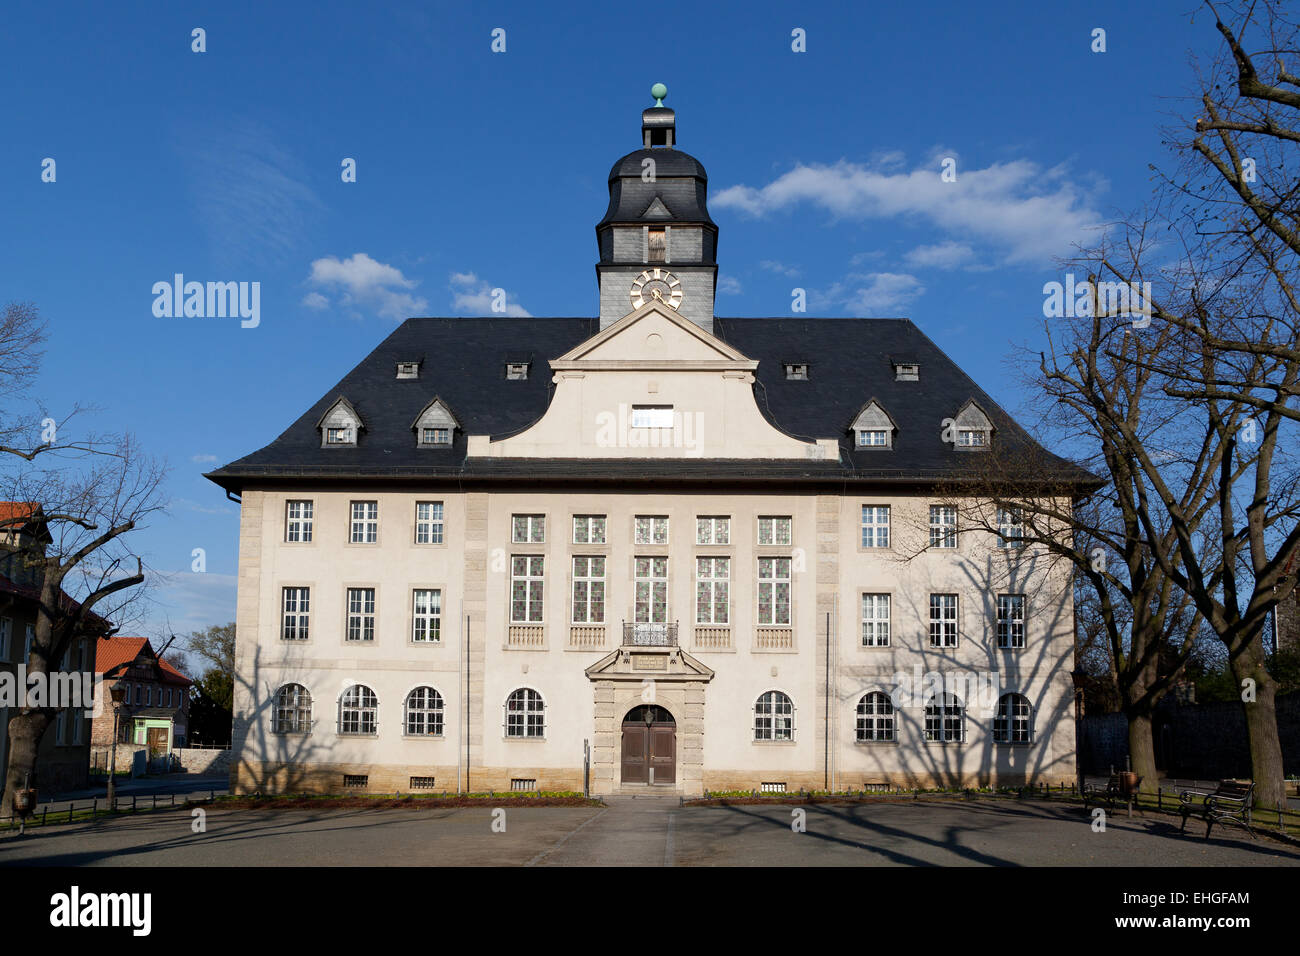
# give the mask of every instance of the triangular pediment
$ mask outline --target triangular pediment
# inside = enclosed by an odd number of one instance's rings
[[[693,322],[684,318],[669,307],[656,303],[647,303],[550,363],[557,370],[598,366],[632,368],[639,367],[671,367],[685,364],[711,368],[733,368],[751,371],[758,366],[756,362]]]
[[[584,671],[590,680],[634,681],[640,683],[647,679],[709,682],[716,672],[677,646],[654,646],[634,645],[621,647],[606,655]]]
[[[672,214],[662,201],[660,197],[656,196],[647,208],[642,215],[642,219],[668,219],[672,218]]]

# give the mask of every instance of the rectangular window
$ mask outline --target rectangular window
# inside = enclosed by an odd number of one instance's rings
[[[1020,508],[998,508],[998,520],[999,536],[998,547],[1002,549],[1015,550],[1023,549],[1025,545],[1023,530],[1023,515]]]
[[[635,557],[634,562],[635,604],[635,623],[667,623],[667,557]]]
[[[354,543],[376,543],[378,522],[377,517],[377,501],[352,501],[351,506],[350,541]]]
[[[957,594],[930,594],[930,647],[956,647],[958,640],[957,615]]]
[[[667,544],[668,536],[669,520],[667,516],[636,516],[634,530],[634,544]]]
[[[25,624],[25,635],[23,661],[26,661],[30,656],[34,641],[35,633],[34,625],[30,624]]]
[[[544,515],[521,515],[517,514],[512,516],[512,543],[545,543],[545,520]]]
[[[862,596],[862,646],[875,647],[890,646],[890,595],[865,593]]]
[[[291,500],[286,502],[286,542],[310,542],[312,538],[314,505],[312,500]]]
[[[997,599],[997,643],[999,648],[1023,648],[1025,644],[1025,596],[1021,594],[998,594]]]
[[[769,626],[788,626],[790,622],[791,557],[765,557],[758,559],[758,624]]]
[[[145,706],[153,706],[153,686],[150,685],[145,688]]]
[[[673,428],[673,405],[634,405],[632,409],[631,428]]]
[[[580,624],[595,624],[604,623],[605,603],[605,564],[606,560],[604,556],[581,556],[573,556],[573,622]]]
[[[808,365],[804,363],[786,363],[784,367],[785,369],[785,376],[787,380],[799,380],[801,381],[809,379],[809,372]]]
[[[8,660],[11,653],[11,647],[13,624],[12,619],[6,618],[0,618],[0,660]]]
[[[446,445],[451,443],[451,430],[447,427],[423,427],[422,432],[421,443],[427,445]]]
[[[788,516],[761,516],[758,520],[758,545],[790,545],[792,540],[792,518]]]
[[[413,589],[412,641],[419,643],[440,643],[441,599],[441,589]]]
[[[696,622],[702,624],[729,624],[729,607],[730,557],[702,557],[697,557],[697,567]]]
[[[982,429],[959,429],[957,433],[957,445],[961,447],[985,447],[988,443],[988,433]]]
[[[573,519],[573,543],[580,544],[606,544],[606,515],[575,515]]]
[[[136,684],[135,687],[135,702],[136,706],[142,706],[143,694],[142,685]]]
[[[544,557],[536,555],[516,555],[511,557],[511,623],[539,623],[543,621],[544,567]]]
[[[529,363],[506,363],[506,378],[509,380],[526,380],[528,377]]]
[[[425,501],[416,503],[415,543],[420,544],[442,544],[444,540],[444,511],[442,502]]]
[[[930,506],[929,513],[930,544],[931,548],[952,549],[957,548],[957,516],[955,507],[946,505]]]
[[[375,610],[375,588],[347,588],[347,611],[346,640],[350,642],[369,642],[374,640]]]
[[[85,722],[84,715],[79,711],[74,709],[71,713],[72,725],[72,741],[73,745],[81,745],[84,741],[84,736]]]
[[[719,545],[729,544],[729,516],[698,516],[697,521],[697,544],[704,545],[714,544]]]
[[[887,431],[883,429],[862,429],[857,431],[857,443],[858,447],[885,447],[889,444]]]
[[[326,429],[326,436],[327,444],[333,445],[340,444],[352,444],[352,429],[343,427],[331,427]]]
[[[310,595],[308,587],[287,587],[282,589],[282,640],[308,640],[309,634]]]
[[[883,506],[863,505],[861,513],[861,542],[863,548],[888,548],[890,544],[890,506]]]
[[[666,262],[667,246],[666,229],[649,229],[647,233],[648,246],[647,251],[647,262],[654,263]]]
[[[60,709],[56,715],[55,738],[56,745],[63,746],[66,742],[66,734],[67,714],[66,710]]]

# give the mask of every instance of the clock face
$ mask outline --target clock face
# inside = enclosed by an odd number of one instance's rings
[[[658,268],[644,270],[635,280],[630,291],[630,297],[633,308],[639,308],[648,303],[654,302],[666,305],[675,310],[679,307],[683,297],[683,292],[680,280],[671,273]]]

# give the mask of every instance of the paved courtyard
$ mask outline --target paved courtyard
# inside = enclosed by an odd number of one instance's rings
[[[1180,866],[1297,865],[1300,850],[1262,837],[1254,842],[1243,832],[1230,829],[1206,842],[1192,822],[1187,836],[1179,835],[1177,817],[1111,815],[1105,833],[1095,833],[1078,805],[1032,801],[988,800],[806,807],[806,832],[792,832],[792,807],[759,806],[681,808],[675,798],[608,798],[608,808],[506,808],[504,832],[493,832],[492,806],[427,810],[233,810],[206,807],[206,833],[193,833],[189,810],[168,810],[0,836],[0,865],[128,866],[371,865],[620,865],[1054,866]]]

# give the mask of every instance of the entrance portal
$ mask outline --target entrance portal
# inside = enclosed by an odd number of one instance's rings
[[[676,726],[673,717],[665,708],[654,705],[640,705],[633,708],[625,715],[622,725],[622,783],[629,784],[675,785]]]

